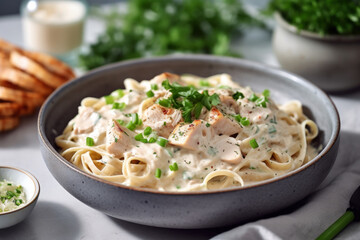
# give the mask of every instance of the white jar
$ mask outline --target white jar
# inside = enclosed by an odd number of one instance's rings
[[[28,49],[47,53],[55,55],[60,55],[65,54],[77,48],[82,44],[83,38],[84,21],[86,16],[87,8],[86,0],[25,0],[22,5],[21,10],[23,21],[23,29],[25,45]]]
[[[299,75],[311,81],[324,90],[331,92],[347,90],[360,86],[360,36],[342,36],[338,35],[322,36],[313,32],[303,31],[298,31],[296,27],[288,23],[278,14],[275,15],[277,25],[273,37],[273,50],[280,64],[284,69]]]

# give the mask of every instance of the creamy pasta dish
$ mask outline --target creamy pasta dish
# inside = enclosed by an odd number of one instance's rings
[[[301,102],[293,101],[277,106],[271,99],[269,90],[265,89],[260,93],[253,92],[250,87],[240,87],[226,73],[205,78],[189,75],[180,76],[164,72],[150,80],[137,81],[133,79],[124,80],[125,89],[119,89],[106,96],[99,98],[88,97],[83,99],[78,109],[78,114],[69,122],[62,135],[56,137],[56,144],[61,148],[60,152],[63,157],[81,169],[103,179],[129,186],[154,189],[162,191],[190,191],[226,188],[236,186],[242,186],[279,176],[298,168],[316,156],[317,150],[309,144],[318,134],[317,125],[303,114]]]

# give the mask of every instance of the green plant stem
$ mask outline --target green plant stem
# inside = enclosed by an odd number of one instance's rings
[[[342,216],[327,229],[319,236],[318,237],[316,240],[328,240],[332,239],[340,232],[349,224],[354,220],[355,216],[353,212],[351,211],[346,211]]]

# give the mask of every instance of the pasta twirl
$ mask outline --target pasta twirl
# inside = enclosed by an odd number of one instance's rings
[[[232,81],[230,75],[222,74],[204,78],[188,75],[180,76],[164,72],[150,80],[136,81],[130,78],[124,81],[125,89],[119,89],[106,96],[99,98],[88,97],[81,102],[78,113],[69,123],[62,134],[56,138],[56,143],[61,149],[62,156],[83,170],[104,179],[130,186],[155,189],[162,191],[188,191],[216,189],[247,185],[252,183],[279,176],[298,168],[313,158],[318,152],[309,144],[318,134],[317,125],[303,114],[301,102],[292,101],[280,106],[276,105],[270,98],[270,91],[265,89],[262,93],[255,93],[248,87],[242,87]]]

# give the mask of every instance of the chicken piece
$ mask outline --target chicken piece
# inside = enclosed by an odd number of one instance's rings
[[[195,120],[190,124],[186,124],[182,123],[178,124],[169,137],[169,143],[180,147],[196,151],[203,150],[202,147],[207,146],[209,141],[214,135],[213,131],[210,127],[206,127],[205,122],[201,120]]]
[[[212,107],[212,108],[208,113],[205,119],[208,123],[209,122],[212,127],[217,135],[221,134],[224,135],[231,135],[236,134],[242,131],[242,129],[240,125],[233,119],[223,115],[216,107]]]
[[[174,74],[166,72],[164,73],[163,73],[154,77],[151,81],[152,84],[161,84],[163,81],[168,80],[170,84],[173,84],[175,82],[180,83],[178,84],[184,85],[183,81],[181,81],[181,79],[179,75]]]
[[[79,113],[76,119],[75,118],[74,129],[74,133],[77,134],[89,133],[93,131],[94,127],[97,122],[101,117],[98,113],[94,112],[94,109],[91,107],[86,107],[83,106],[79,107]]]
[[[141,117],[142,117],[143,124],[145,127],[149,126],[161,136],[167,138],[174,129],[177,124],[181,121],[182,117],[181,111],[176,109],[163,107],[162,106],[158,104],[154,104],[145,110],[144,111]]]
[[[234,100],[232,96],[227,96],[221,95],[220,98],[221,103],[218,106],[218,108],[222,110],[224,113],[231,114],[239,114],[240,110],[240,104],[235,100]]]
[[[190,124],[186,124],[182,123],[178,124],[174,130],[169,137],[169,143],[176,146],[195,151],[199,151],[204,153],[208,156],[212,158],[219,158],[223,161],[233,164],[237,164],[243,159],[240,148],[239,142],[234,138],[224,135],[223,136],[215,135],[212,127],[208,127],[204,121],[200,120],[195,120]]]
[[[113,120],[113,123],[110,128],[107,132],[106,139],[106,149],[108,153],[112,154],[116,157],[118,158],[122,158],[123,157],[123,153],[130,150],[133,144],[134,134],[132,133],[124,127],[120,125],[117,121]]]

